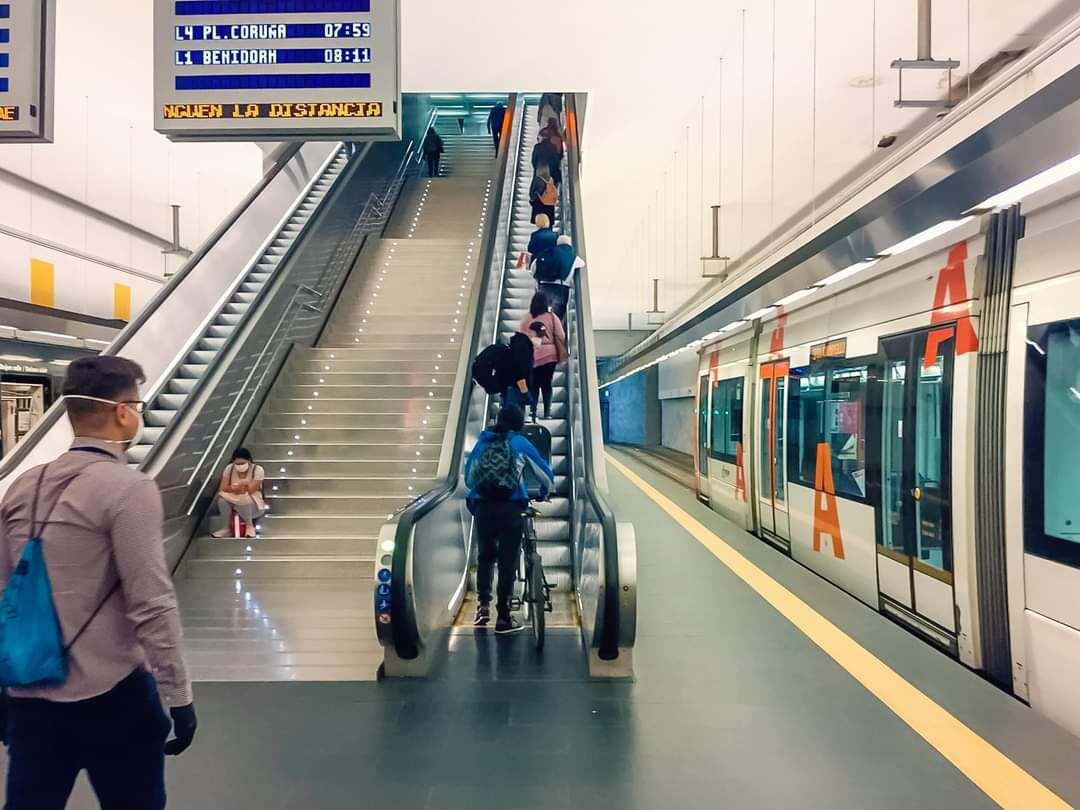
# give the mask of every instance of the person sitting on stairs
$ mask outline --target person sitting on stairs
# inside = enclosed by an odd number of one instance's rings
[[[218,501],[220,513],[225,516],[227,523],[226,527],[213,533],[213,537],[220,539],[240,535],[234,527],[234,520],[238,518],[247,527],[242,535],[251,538],[257,537],[256,524],[269,510],[263,497],[263,484],[265,473],[262,466],[254,464],[252,455],[248,449],[241,447],[234,451],[231,462],[224,470],[219,486]]]

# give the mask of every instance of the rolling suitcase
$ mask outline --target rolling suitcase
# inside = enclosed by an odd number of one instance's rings
[[[551,461],[552,443],[552,438],[549,430],[542,425],[536,424],[527,424],[522,429],[520,433],[530,441],[545,460],[550,465]]]
[[[526,424],[519,433],[530,441],[547,463],[551,465],[552,438],[550,432],[546,427],[536,424]],[[527,464],[524,473],[524,481],[529,497],[534,499],[539,497],[539,483]]]

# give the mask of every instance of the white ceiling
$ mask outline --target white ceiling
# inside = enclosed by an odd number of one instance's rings
[[[403,87],[404,91],[573,90],[589,92],[583,143],[583,183],[588,254],[596,328],[625,328],[629,312],[639,328],[651,301],[648,278],[660,277],[660,309],[671,311],[701,285],[701,255],[711,252],[708,205],[723,203],[720,253],[737,257],[855,168],[886,153],[874,146],[884,134],[906,137],[925,120],[925,111],[896,109],[897,83],[891,60],[915,57],[916,0],[670,0],[663,4],[618,0],[557,4],[472,0],[465,7],[436,0],[407,0],[403,4]],[[1002,49],[1032,44],[1057,20],[1080,9],[1078,0],[934,0],[933,57],[959,59],[956,77],[963,88],[967,72]],[[905,75],[904,96],[939,96],[945,88],[943,72]]]

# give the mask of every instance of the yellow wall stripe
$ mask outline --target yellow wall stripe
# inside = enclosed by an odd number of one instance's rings
[[[52,263],[37,259],[31,257],[30,276],[30,300],[32,304],[49,307],[55,307],[55,269]]]
[[[734,573],[858,681],[992,799],[1003,807],[1033,810],[1069,808],[1067,803],[946,710],[933,701],[806,603],[764,572],[676,504],[611,455],[606,453],[607,461],[632,482]]]
[[[131,318],[132,294],[132,290],[130,286],[118,283],[114,283],[114,318],[128,322]]]

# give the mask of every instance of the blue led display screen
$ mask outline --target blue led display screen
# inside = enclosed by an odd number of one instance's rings
[[[399,0],[153,0],[155,47],[155,127],[175,140],[208,139],[316,138],[347,137],[400,137]]]
[[[296,49],[263,48],[258,49],[200,50],[176,51],[176,66],[205,66],[297,64],[343,64],[366,63],[371,61],[371,50],[364,48]]]
[[[10,67],[10,53],[4,51],[0,51],[0,69],[6,69]],[[0,44],[8,44],[10,41],[10,29],[6,27],[0,27]],[[0,93],[9,93],[9,79],[6,75],[0,74]],[[10,18],[10,4],[4,3],[0,5],[0,20],[5,20]]]
[[[262,75],[213,75],[181,76],[176,78],[177,90],[261,90],[336,88],[370,88],[370,74],[358,73],[356,74],[284,74]]]
[[[175,25],[175,37],[177,41],[225,41],[248,40],[313,39],[335,39],[369,38],[371,34],[371,24],[367,22],[344,22],[309,23],[260,23],[225,25]]]

